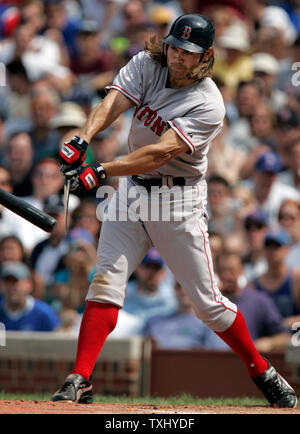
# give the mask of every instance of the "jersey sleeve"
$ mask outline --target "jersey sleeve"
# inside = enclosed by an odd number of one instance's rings
[[[194,113],[186,116],[173,119],[168,122],[169,125],[190,148],[191,154],[197,151],[203,151],[208,150],[208,146],[212,139],[214,139],[223,127],[223,121],[225,113],[222,109],[218,109],[214,110],[209,110],[204,113]]]
[[[112,85],[107,86],[106,90],[114,89],[118,90],[130,99],[137,105],[141,105],[143,94],[143,71],[145,52],[141,52],[136,55],[122,68],[120,70],[118,74],[115,78]]]

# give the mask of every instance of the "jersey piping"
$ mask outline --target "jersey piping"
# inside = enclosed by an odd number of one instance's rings
[[[121,91],[126,96],[132,100],[135,104],[141,105],[141,101],[136,98],[124,89],[121,87],[115,84],[108,86],[105,88],[108,89],[108,90],[114,88],[117,90]]]
[[[192,153],[195,152],[195,146],[193,144],[184,134],[175,124],[173,121],[169,121],[168,123],[170,124],[171,128],[175,130],[180,137],[186,142],[190,149],[191,149]]]
[[[227,309],[235,313],[237,312],[227,306],[221,301],[217,300],[217,298],[216,293],[214,289],[212,273],[210,265],[206,247],[206,240],[205,235],[202,230],[198,221],[197,222],[198,226],[201,233],[203,237],[204,241],[204,249],[208,267],[211,283],[211,288],[214,295],[214,299],[216,303],[220,303],[221,304]]]

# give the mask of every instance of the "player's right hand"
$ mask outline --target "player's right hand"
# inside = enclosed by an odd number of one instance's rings
[[[85,160],[86,156],[86,152],[88,145],[86,141],[78,136],[74,136],[71,141],[65,143],[59,152],[59,160],[61,164],[60,170],[62,173],[66,173],[68,171],[75,169],[83,164]]]
[[[103,167],[100,163],[94,163],[92,164],[85,164],[75,169],[65,172],[64,175],[66,178],[70,180],[70,191],[75,191],[73,190],[79,189],[87,191],[90,191],[100,186],[101,182],[107,178],[107,175]]]

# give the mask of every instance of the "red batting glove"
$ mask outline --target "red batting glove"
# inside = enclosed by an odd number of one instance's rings
[[[75,135],[70,142],[64,143],[63,147],[59,152],[59,158],[61,165],[60,171],[64,173],[80,166],[84,163],[86,156],[86,152],[88,144],[85,140]]]
[[[100,186],[101,182],[102,181],[107,178],[106,173],[102,165],[98,163],[92,164],[85,164],[76,169],[70,171],[65,173],[65,177],[71,180],[70,186],[70,190],[73,191],[77,189],[77,188],[83,190],[90,191]]]

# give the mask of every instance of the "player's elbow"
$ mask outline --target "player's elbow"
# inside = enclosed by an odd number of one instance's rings
[[[154,169],[162,166],[175,157],[186,150],[182,149],[183,148],[174,143],[170,143],[172,144],[163,144],[165,145],[161,146],[158,144],[154,145],[150,145],[148,149],[149,154],[147,155],[151,155],[151,165],[152,165],[151,169]]]
[[[153,160],[155,166],[158,167],[162,166],[163,165],[172,159],[175,155],[173,155],[173,153],[169,151],[159,151],[155,156]]]

